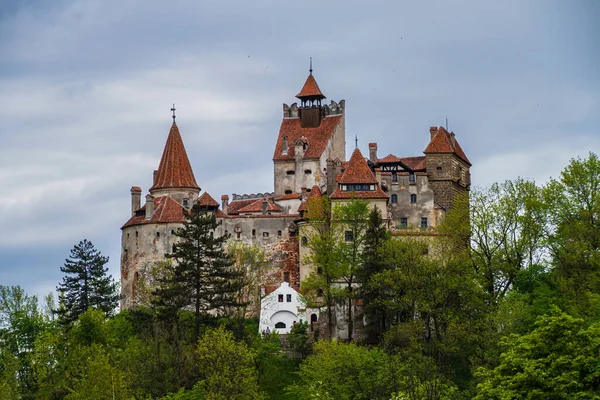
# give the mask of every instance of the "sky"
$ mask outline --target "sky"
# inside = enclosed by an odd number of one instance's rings
[[[428,142],[430,125],[448,125],[472,162],[472,184],[479,186],[521,177],[541,183],[558,176],[570,159],[600,152],[600,2],[595,0],[415,1],[378,1],[170,0],[4,0],[0,2],[0,285],[19,285],[38,298],[53,290],[62,279],[61,267],[75,244],[87,238],[109,259],[108,268],[115,279],[119,279],[120,228],[130,215],[130,187],[139,185],[146,194],[170,129],[172,103],[176,104],[177,120],[198,184],[218,200],[222,194],[268,192],[273,190],[272,157],[282,115],[282,103],[293,103],[308,74],[309,57],[313,58],[314,76],[329,101],[345,99],[347,154],[353,149],[355,134],[363,154],[368,154],[368,142],[378,142],[380,158],[390,153],[401,157],[421,155]]]

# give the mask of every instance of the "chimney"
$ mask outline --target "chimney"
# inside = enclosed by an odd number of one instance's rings
[[[378,160],[377,155],[377,143],[369,143],[369,157],[370,161],[375,163]]]
[[[222,206],[222,211],[226,214],[228,214],[228,208],[229,196],[226,194],[225,194],[221,196]]]
[[[434,126],[432,126],[429,128],[430,134],[430,140],[433,140],[434,137],[437,132],[438,128]]]
[[[151,218],[153,214],[154,210],[154,198],[152,195],[148,194],[147,196],[146,194],[146,202],[145,217],[147,220]]]
[[[138,210],[141,206],[141,188],[134,185],[131,189],[131,210],[132,216],[135,215],[136,210]]]
[[[452,146],[455,151],[456,147],[456,141],[454,132],[452,132],[448,135],[450,135],[450,138]]]
[[[262,205],[262,214],[266,214],[268,209],[268,205],[267,200],[266,198],[263,198]]]
[[[153,185],[157,184],[156,183],[157,176],[158,174],[158,170],[154,170],[153,173]]]
[[[326,180],[327,184],[326,188],[328,196],[332,194],[335,188],[335,176],[334,161],[330,158],[329,157],[326,161]]]
[[[302,186],[301,189],[302,196],[301,197],[301,201],[304,201],[307,197],[307,188],[306,186]]]

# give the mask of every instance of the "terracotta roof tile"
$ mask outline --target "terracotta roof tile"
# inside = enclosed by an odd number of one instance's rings
[[[400,160],[400,158],[392,154],[389,154],[389,155],[383,158],[378,160],[378,162],[383,163],[390,163],[399,162]]]
[[[228,214],[230,215],[239,213],[238,212],[238,210],[256,201],[256,199],[250,199],[248,200],[239,200],[229,203],[228,208]]]
[[[425,154],[436,153],[450,153],[455,154],[464,161],[470,165],[471,164],[461,147],[456,139],[454,139],[454,146],[452,141],[451,134],[447,132],[445,128],[440,126],[428,145],[424,151]]]
[[[145,219],[145,214],[139,215],[135,215],[126,222],[121,229],[130,226],[151,223],[185,222],[185,219],[183,215],[183,207],[175,200],[168,196],[159,196],[154,199],[154,213],[150,219]],[[139,211],[145,210],[146,204],[139,209]]]
[[[199,205],[209,207],[218,207],[219,203],[213,198],[212,198],[208,192],[204,192],[198,199],[197,202]]]
[[[314,97],[322,99],[326,98],[321,91],[311,71],[303,87],[300,92],[295,96],[301,99],[303,98]]]
[[[174,122],[169,133],[159,166],[155,181],[150,190],[162,188],[187,188],[200,189],[196,181],[179,131],[177,126]]]
[[[305,138],[308,143],[308,147],[304,154],[304,158],[319,158],[324,152],[330,138],[342,119],[341,115],[326,116],[321,122],[320,126],[315,128],[302,128],[300,118],[284,118],[282,121],[274,153],[273,160],[293,160],[295,157],[295,149],[294,144],[297,139]],[[288,141],[288,150],[287,154],[282,154],[284,136],[286,136]]]
[[[297,199],[301,198],[301,194],[293,193],[289,194],[286,194],[275,199],[275,201],[280,201],[293,199]]]
[[[366,160],[358,148],[356,148],[353,153],[350,159],[347,167],[339,180],[339,183],[344,184],[368,184],[377,183],[376,178],[368,165]]]
[[[390,196],[387,194],[377,185],[376,190],[374,191],[341,191],[338,187],[330,196],[331,199],[349,199],[353,198],[366,199],[386,199]]]
[[[424,170],[426,166],[425,162],[427,157],[423,156],[417,156],[415,157],[404,157],[399,159],[400,161],[413,170],[417,171],[420,170]]]
[[[271,199],[266,198],[264,199],[258,199],[246,206],[237,210],[240,213],[258,213],[262,212],[263,204],[265,201],[267,205],[267,212],[281,212],[280,207],[273,203]]]

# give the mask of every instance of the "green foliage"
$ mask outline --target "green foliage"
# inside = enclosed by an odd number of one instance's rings
[[[103,257],[90,241],[84,239],[71,250],[70,258],[66,259],[65,263],[61,270],[65,275],[62,282],[57,288],[59,294],[60,306],[57,312],[62,323],[69,324],[74,321],[90,307],[98,309],[111,316],[117,306],[118,296],[117,287],[111,276],[107,275],[108,269],[104,267],[108,261],[108,257]]]
[[[359,346],[352,342],[347,344],[335,341],[321,341],[314,344],[314,354],[308,357],[300,366],[299,381],[287,388],[292,393],[296,395],[298,399],[328,399],[332,400],[343,399],[389,399],[393,390],[388,358],[384,352],[376,348],[370,349]]]
[[[221,327],[206,331],[200,339],[196,350],[198,366],[202,381],[202,387],[208,399],[224,399],[241,400],[246,399],[251,400],[264,398],[258,386],[258,376],[255,364],[255,354],[242,342],[236,342],[231,332]]]
[[[312,349],[312,343],[309,338],[308,333],[308,321],[301,321],[294,323],[287,337],[287,341],[290,348],[303,357],[308,356]]]
[[[539,317],[532,332],[524,335],[510,335],[501,342],[504,351],[500,357],[500,363],[495,369],[481,369],[478,373],[481,383],[477,386],[478,392],[476,399],[546,399],[550,400],[569,399],[599,399],[600,383],[600,324],[594,324],[585,328],[584,321],[556,311],[554,315]]]

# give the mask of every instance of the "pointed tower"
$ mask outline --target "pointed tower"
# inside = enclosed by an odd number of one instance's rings
[[[193,202],[198,196],[200,189],[195,179],[178,127],[174,120],[169,133],[162,156],[158,169],[154,171],[153,185],[149,190],[151,195],[155,197],[164,195],[168,195],[186,207],[190,207]]]
[[[316,185],[324,190],[327,182],[327,158],[345,160],[345,103],[343,99],[338,103],[333,101],[328,105],[322,104],[322,100],[326,98],[319,87],[314,77],[311,63],[308,76],[301,90],[296,96],[300,101],[300,107],[295,102],[290,106],[283,104],[283,118],[273,156],[274,166],[274,189],[276,197],[292,194],[300,194],[302,187],[311,187]]]

